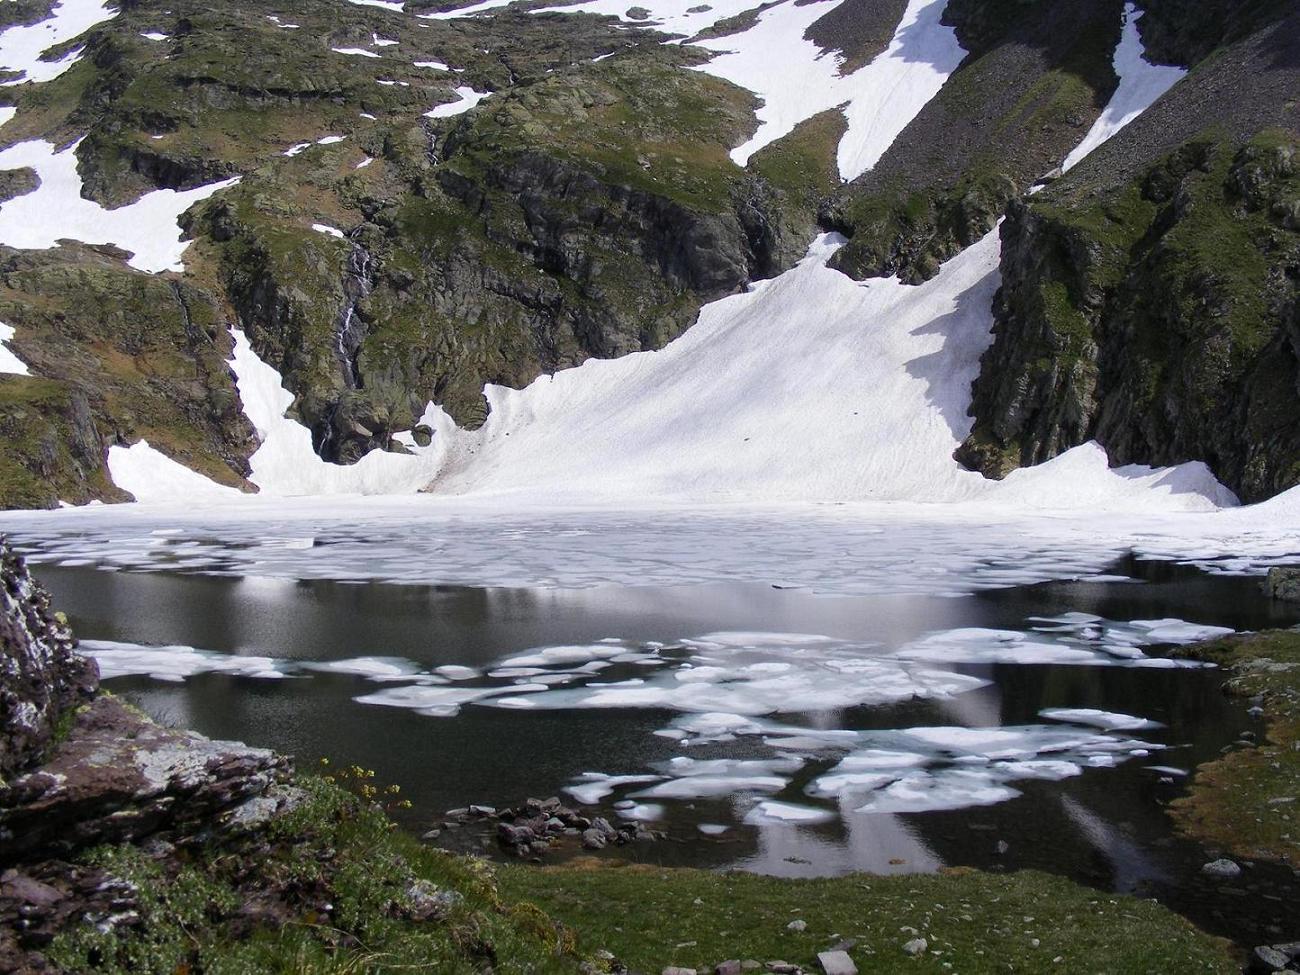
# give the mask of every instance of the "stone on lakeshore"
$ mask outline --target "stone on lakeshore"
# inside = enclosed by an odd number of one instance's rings
[[[1242,871],[1240,866],[1233,861],[1225,858],[1221,858],[1202,865],[1201,874],[1222,879],[1232,879],[1238,877]]]
[[[857,975],[858,969],[846,951],[839,950],[822,952],[817,955],[818,961],[825,975]]]
[[[1268,975],[1286,970],[1291,960],[1287,953],[1270,946],[1259,946],[1254,949],[1251,955],[1248,970],[1252,973],[1259,973],[1259,975]]]
[[[903,945],[902,950],[909,955],[916,956],[922,955],[928,948],[928,942],[922,938],[916,938],[909,941]]]
[[[1269,569],[1265,587],[1268,594],[1275,599],[1290,601],[1300,601],[1300,567],[1273,567]]]

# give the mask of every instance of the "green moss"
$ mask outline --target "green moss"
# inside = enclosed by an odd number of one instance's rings
[[[1183,649],[1179,655],[1210,661],[1230,671],[1226,688],[1237,697],[1262,697],[1267,723],[1267,738],[1255,747],[1241,748],[1197,769],[1188,794],[1172,803],[1171,812],[1180,829],[1197,839],[1249,859],[1270,859],[1300,865],[1300,632],[1290,630],[1236,636]]]
[[[782,959],[815,971],[817,952],[844,938],[857,942],[850,952],[861,971],[963,972],[1052,971],[1125,973],[1237,971],[1223,943],[1197,932],[1189,923],[1150,901],[1100,893],[1036,871],[999,876],[963,870],[936,876],[851,876],[806,880],[621,865],[603,868],[530,869],[516,866],[501,871],[503,889],[511,896],[531,899],[548,913],[579,931],[584,950],[608,949],[633,971],[657,971],[670,964],[709,972],[722,959]],[[904,953],[902,945],[918,935],[928,942],[928,951],[915,959]],[[806,931],[790,931],[786,925],[796,919],[806,921]]]
[[[306,801],[271,825],[261,845],[201,846],[191,849],[179,866],[166,869],[130,845],[95,848],[78,860],[136,886],[139,923],[79,926],[58,936],[47,952],[53,961],[70,971],[154,975],[200,970],[209,975],[254,975],[258,973],[421,972],[477,975],[487,964],[504,973],[575,972],[577,965],[569,938],[535,909],[506,901],[499,895],[492,872],[483,864],[428,849],[396,831],[383,813],[322,779],[303,778]],[[401,912],[417,879],[454,894],[445,918],[426,921],[409,920]],[[263,924],[240,912],[250,896],[250,877],[260,897],[275,896],[289,916]]]

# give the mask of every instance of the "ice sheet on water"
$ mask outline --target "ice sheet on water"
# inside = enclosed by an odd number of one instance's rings
[[[102,680],[126,676],[147,676],[155,680],[178,682],[199,674],[220,673],[262,679],[282,679],[293,669],[286,661],[266,656],[223,654],[182,645],[154,646],[103,640],[81,640],[80,648],[98,663]]]
[[[610,682],[588,682],[575,687],[563,682],[532,699],[533,706],[546,709],[591,708],[660,708],[691,712],[760,716],[781,712],[818,711],[919,698],[942,698],[984,686],[983,679],[886,658],[874,652],[876,646],[815,635],[775,633],[716,633],[680,642],[689,658],[681,660],[610,643],[589,646],[547,648],[503,661],[506,667],[542,667],[606,657],[625,662],[643,662],[656,665],[642,677]]]
[[[1205,666],[1200,662],[1147,656],[1141,647],[1171,644],[1186,644],[1232,633],[1231,628],[1190,623],[1176,619],[1114,621],[1090,614],[1074,612],[1052,617],[1030,617],[1031,632],[982,628],[959,628],[930,634],[894,652],[893,656],[907,660],[927,660],[957,663],[1066,664],[1096,666],[1126,666],[1168,668]]]

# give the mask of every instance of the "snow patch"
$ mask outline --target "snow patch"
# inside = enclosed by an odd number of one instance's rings
[[[1124,10],[1122,36],[1113,58],[1114,68],[1119,78],[1119,85],[1105,108],[1083,140],[1067,157],[1062,166],[1063,172],[1071,169],[1091,152],[1135,119],[1187,73],[1183,68],[1154,65],[1146,59],[1137,24],[1142,15],[1132,3],[1127,3]]]
[[[0,321],[0,373],[27,376],[31,374],[27,366],[7,345],[13,338],[15,333],[13,327]]]
[[[452,117],[468,111],[484,99],[490,96],[492,92],[478,92],[469,86],[459,86],[454,90],[457,97],[456,101],[441,104],[424,113],[425,117],[432,118],[443,118]]]
[[[57,78],[72,66],[82,51],[76,48],[58,61],[45,61],[40,58],[48,50],[80,36],[92,28],[117,16],[118,11],[110,8],[108,0],[59,0],[52,9],[50,18],[37,24],[11,27],[0,34],[0,67],[23,74],[20,78],[0,83],[3,87],[27,82],[42,83]]]
[[[183,270],[182,256],[188,245],[176,220],[191,206],[238,182],[236,177],[185,191],[158,190],[147,193],[134,203],[111,210],[81,196],[82,180],[77,171],[76,143],[59,153],[48,141],[25,141],[0,152],[0,169],[34,168],[39,178],[39,187],[0,205],[0,240],[15,248],[41,250],[56,247],[61,239],[74,239],[90,244],[113,244],[133,253],[127,264],[141,271],[154,272]]]

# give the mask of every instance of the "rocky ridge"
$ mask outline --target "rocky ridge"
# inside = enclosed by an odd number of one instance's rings
[[[1058,183],[1029,200],[1013,202],[1003,228],[1003,286],[995,306],[995,337],[974,387],[974,429],[957,458],[989,476],[999,477],[1016,466],[1038,463],[1089,439],[1099,440],[1115,463],[1169,464],[1201,459],[1246,501],[1261,500],[1300,481],[1300,427],[1295,420],[1300,323],[1300,184],[1297,180],[1300,127],[1292,94],[1300,83],[1300,15],[1293,13],[1202,64],[1150,110]]]

